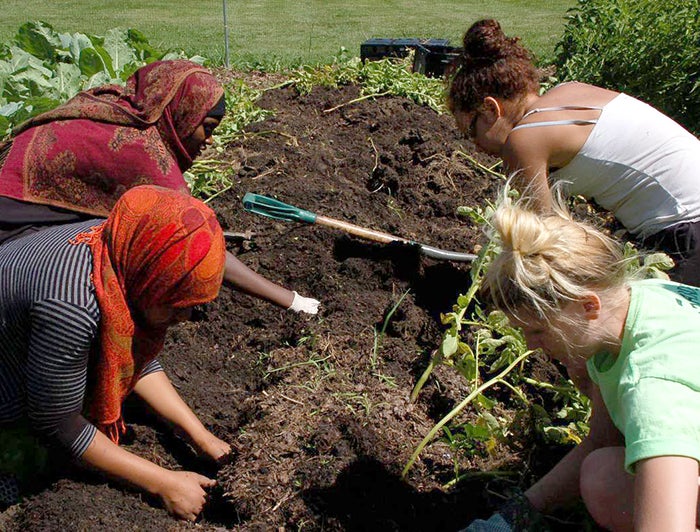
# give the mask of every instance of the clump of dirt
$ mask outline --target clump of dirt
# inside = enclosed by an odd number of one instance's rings
[[[480,205],[495,197],[498,182],[459,154],[465,152],[490,165],[458,134],[451,119],[403,98],[386,97],[333,108],[359,97],[357,86],[336,89],[318,88],[303,97],[290,87],[267,91],[259,103],[276,114],[253,127],[223,155],[236,172],[234,187],[211,202],[225,229],[254,236],[231,247],[242,261],[266,277],[321,301],[321,311],[314,318],[292,313],[224,287],[217,301],[199,310],[195,320],[172,330],[161,360],[179,392],[215,433],[235,446],[233,461],[217,472],[195,458],[188,447],[142,416],[131,417],[132,434],[126,448],[165,466],[203,471],[218,478],[211,503],[196,528],[206,530],[455,530],[489,511],[494,502],[487,494],[487,477],[465,482],[450,491],[441,486],[452,478],[455,466],[476,471],[521,466],[532,449],[501,446],[485,457],[469,459],[455,455],[445,443],[428,446],[406,480],[399,475],[411,453],[437,420],[469,392],[466,383],[448,368],[438,368],[416,403],[409,402],[410,391],[439,343],[443,328],[438,319],[469,286],[469,264],[429,260],[412,247],[369,243],[325,227],[272,220],[243,211],[240,199],[247,191],[264,194],[313,212],[390,233],[443,249],[470,252],[481,239],[478,229],[456,215],[458,205]],[[177,522],[139,494],[77,471],[27,499],[5,520],[9,529],[65,530],[188,529],[196,525]]]

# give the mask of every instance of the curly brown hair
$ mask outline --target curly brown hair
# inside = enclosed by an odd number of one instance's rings
[[[458,111],[469,112],[475,109],[487,95],[510,100],[538,90],[541,77],[540,71],[535,67],[533,54],[519,43],[519,38],[506,36],[495,19],[484,19],[473,24],[466,32],[463,39],[463,49],[460,54],[454,61],[447,73],[448,85],[448,107],[453,114]]]

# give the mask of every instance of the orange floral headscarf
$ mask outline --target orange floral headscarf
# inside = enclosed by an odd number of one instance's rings
[[[93,259],[93,280],[101,315],[100,336],[91,360],[88,417],[116,443],[124,429],[121,414],[122,402],[133,389],[143,368],[156,357],[163,345],[166,328],[152,328],[141,317],[143,312],[155,307],[166,306],[176,309],[189,307],[213,300],[217,296],[222,282],[225,259],[225,246],[223,233],[212,210],[200,201],[180,192],[153,186],[141,186],[129,190],[119,199],[107,220],[90,231],[77,236],[73,243],[85,243],[91,248]]]

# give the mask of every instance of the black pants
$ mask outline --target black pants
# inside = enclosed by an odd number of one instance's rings
[[[82,213],[74,212],[46,205],[34,204],[0,196],[0,244],[43,229],[59,224],[73,223],[96,217]]]
[[[700,221],[680,224],[664,230],[644,240],[643,246],[667,253],[676,263],[675,267],[668,272],[672,280],[694,286],[700,287]]]

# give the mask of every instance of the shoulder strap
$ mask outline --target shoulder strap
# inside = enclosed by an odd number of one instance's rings
[[[570,106],[562,106],[552,107],[536,108],[529,111],[523,116],[521,120],[526,118],[531,115],[541,112],[553,111],[568,110],[598,110],[602,111],[604,107],[594,106],[578,106],[572,105]]]
[[[511,131],[528,128],[537,127],[541,127],[563,125],[594,125],[598,122],[596,119],[590,120],[583,120],[574,119],[570,120],[547,121],[527,123],[528,124],[522,124],[514,127]]]
[[[516,125],[513,130],[535,127],[542,127],[564,125],[594,125],[597,123],[597,119],[586,120],[574,119],[568,119],[565,120],[534,122],[524,124]],[[541,112],[568,110],[597,110],[602,111],[603,107],[593,106],[573,106],[564,106],[552,107],[536,108],[529,111],[522,117],[521,121],[531,115]]]

